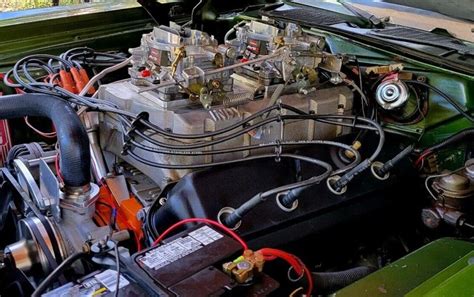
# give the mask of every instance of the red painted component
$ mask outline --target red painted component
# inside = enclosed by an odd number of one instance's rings
[[[3,165],[6,160],[7,155],[12,146],[11,141],[10,132],[7,120],[0,120],[0,166],[4,166]]]
[[[0,120],[0,166],[3,166],[6,159],[8,153],[12,146],[9,126],[7,120]],[[0,73],[0,80],[2,80],[3,82],[4,75]],[[3,94],[2,90],[0,88],[0,96],[4,95]]]
[[[79,71],[80,75],[81,75],[83,80],[86,85],[89,81],[90,80],[86,70],[83,68],[82,67]],[[93,95],[96,91],[94,87],[90,87],[88,91],[89,96],[90,95]]]
[[[145,69],[141,71],[141,76],[143,77],[147,77],[151,76],[151,71],[147,69]]]
[[[60,70],[59,74],[60,78],[61,86],[65,89],[75,94],[77,94],[78,93],[72,76],[70,72],[65,70]]]
[[[137,218],[137,213],[143,206],[132,196],[118,204],[108,187],[105,184],[100,187],[99,198],[96,204],[96,209],[95,218],[97,223],[102,226],[109,225],[113,209],[115,209],[117,214],[116,221],[116,227],[120,230],[128,230],[134,233],[138,251],[141,250],[141,241],[143,240],[144,236],[142,229],[142,223]]]
[[[79,69],[75,68],[77,67],[72,67],[70,70],[70,72],[73,78],[77,92],[78,93],[82,91],[86,84],[87,83],[83,81],[83,77],[82,76],[79,72]]]

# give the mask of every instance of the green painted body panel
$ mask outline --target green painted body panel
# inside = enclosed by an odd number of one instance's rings
[[[428,297],[446,297],[450,296],[465,297],[470,297],[474,296],[474,251],[471,252],[419,286],[407,294],[406,297],[419,297],[423,296]]]
[[[398,297],[404,296],[428,280],[474,250],[474,243],[448,238],[443,238],[430,243],[393,263],[343,289],[335,293],[334,296],[341,297]],[[465,285],[470,284],[472,287],[472,282],[463,284]],[[465,278],[459,278],[459,282]]]
[[[307,32],[325,36],[328,44],[333,51],[356,56],[361,63],[371,65],[385,65],[396,61],[404,64],[406,70],[426,77],[429,83],[447,94],[468,111],[474,111],[474,77],[458,73],[407,58],[392,54],[388,51],[363,45],[346,38],[316,30],[308,30]],[[419,148],[427,147],[439,142],[460,131],[474,126],[471,122],[462,116],[445,99],[430,90],[429,97],[429,113],[425,119],[415,124],[405,125],[384,123],[385,129],[408,134],[417,139]],[[464,151],[454,151],[450,150],[440,154],[440,168],[456,169],[462,166],[464,162]]]
[[[474,77],[470,76],[457,74],[437,67],[433,65],[428,65],[411,59],[393,55],[386,51],[373,48],[370,51],[367,46],[363,46],[350,40],[335,36],[327,35],[326,38],[332,50],[343,53],[357,56],[359,61],[363,63],[375,65],[384,65],[396,61],[404,64],[405,70],[427,77],[428,82],[453,98],[459,105],[464,106],[469,110],[474,110]],[[428,115],[425,119],[418,123],[413,125],[398,125],[386,124],[387,128],[395,129],[402,132],[414,134],[422,136],[421,143],[431,144],[433,140],[443,139],[459,129],[463,129],[473,125],[467,121],[456,121],[461,117],[455,109],[439,95],[431,91],[429,95],[430,99],[430,110]],[[450,126],[449,130],[444,129],[438,130],[438,128],[452,122],[456,123]],[[430,129],[435,129],[438,131],[433,133]],[[427,73],[424,69],[430,70]],[[430,133],[426,139],[427,133]]]
[[[81,11],[58,10],[55,14],[47,14],[0,21],[0,69],[6,69],[22,57],[34,53],[44,53],[57,54],[78,46],[89,46],[98,50],[104,50],[119,49],[126,50],[130,47],[140,45],[141,35],[152,30],[152,23],[146,12],[135,4],[124,4],[110,6],[102,5],[87,9],[86,12]]]

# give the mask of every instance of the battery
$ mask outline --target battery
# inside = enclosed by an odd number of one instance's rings
[[[279,287],[278,282],[263,274],[251,284],[246,286],[241,286],[229,275],[223,272],[222,267],[223,263],[242,255],[242,247],[236,240],[206,224],[200,224],[169,238],[160,245],[145,250],[134,255],[134,263],[148,275],[155,283],[164,288],[174,296],[191,296],[195,297],[208,296],[265,296]]]
[[[82,296],[105,296],[103,297],[115,296],[115,292],[117,283],[117,279],[119,282],[119,291],[118,296],[137,296],[144,295],[146,292],[136,283],[122,273],[120,275],[120,279],[117,278],[117,271],[110,269],[105,270],[96,271],[74,282],[70,282],[63,285],[42,295],[44,297]]]

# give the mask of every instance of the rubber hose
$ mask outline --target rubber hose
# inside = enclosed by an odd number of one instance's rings
[[[318,292],[333,292],[337,290],[347,286],[362,278],[375,271],[375,268],[366,266],[357,267],[342,271],[334,272],[312,272],[315,289]]]
[[[440,149],[460,141],[468,137],[470,137],[474,136],[474,129],[472,128],[468,128],[457,133],[438,143],[428,148],[428,150],[433,151]]]
[[[60,165],[61,171],[65,185],[69,187],[79,187],[88,186],[91,178],[90,173],[90,161],[89,140],[86,131],[74,109],[66,102],[59,98],[50,95],[40,94],[23,94],[21,95],[12,95],[0,97],[0,119],[6,119],[17,118],[27,116],[37,116],[51,119],[55,127],[60,148]]]

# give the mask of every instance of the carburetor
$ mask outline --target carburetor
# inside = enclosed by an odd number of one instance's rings
[[[322,61],[325,54],[322,52],[325,42],[323,38],[306,35],[298,25],[292,23],[282,24],[277,24],[268,20],[265,22],[257,21],[243,22],[234,27],[226,36],[226,43],[236,47],[242,61],[252,60],[264,55],[272,54],[284,47],[289,49],[290,57],[272,62],[265,61],[256,66],[244,66],[237,71],[241,74],[249,76],[259,80],[264,85],[269,85],[279,83],[293,79],[299,84],[300,89],[303,88],[313,86],[318,82],[318,75],[316,68]],[[232,40],[227,40],[235,30],[236,38]]]
[[[161,131],[166,131],[167,137],[160,132],[149,136],[157,143],[164,143],[167,148],[179,147],[184,148],[178,150],[170,149],[161,154],[156,152],[141,132],[136,136],[133,129],[125,132],[118,119],[107,114],[101,122],[100,135],[102,149],[119,157],[152,179],[162,190],[167,184],[180,180],[196,164],[207,164],[244,158],[253,155],[272,152],[273,148],[263,148],[251,151],[245,149],[223,154],[207,154],[195,149],[184,150],[194,144],[209,140],[219,141],[216,136],[193,139],[193,135],[205,135],[224,129],[265,109],[281,104],[294,107],[307,113],[322,114],[348,114],[352,112],[353,93],[347,86],[341,85],[319,87],[318,68],[322,66],[335,73],[340,72],[341,58],[322,52],[324,41],[321,37],[307,35],[295,24],[276,25],[269,22],[251,22],[237,25],[228,33],[224,44],[218,44],[216,39],[204,32],[171,24],[155,28],[153,32],[143,36],[141,46],[130,50],[132,54],[132,66],[129,70],[131,79],[100,86],[98,98],[114,103],[118,108],[145,116]],[[285,141],[305,141],[319,139],[331,139],[346,131],[340,127],[307,121],[294,121],[286,123],[270,123],[251,131],[205,147],[206,151],[231,149],[229,148],[263,145]],[[254,118],[251,123],[258,123],[266,119],[268,115]],[[271,114],[292,114],[287,110],[279,109]],[[139,159],[149,160],[161,166],[149,165]],[[235,39],[228,39],[233,32],[237,34]],[[140,140],[149,144],[137,145]],[[172,167],[177,164],[181,165],[179,169]]]
[[[155,27],[152,33],[143,36],[141,46],[137,48],[130,49],[132,56],[132,66],[129,70],[132,83],[139,86],[144,86],[156,84],[161,86],[157,91],[158,98],[163,101],[175,101],[187,97],[192,101],[200,100],[204,107],[209,108],[212,102],[222,101],[226,93],[231,92],[233,88],[233,80],[231,79],[232,69],[227,70],[211,71],[233,64],[235,57],[235,48],[220,44],[211,36],[204,32],[180,27],[172,22],[169,27],[163,26]]]

